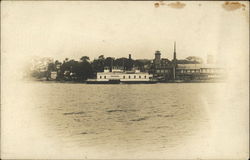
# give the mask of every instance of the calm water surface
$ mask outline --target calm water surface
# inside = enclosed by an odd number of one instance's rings
[[[212,83],[211,84],[199,83],[167,84],[114,85],[100,85],[78,84],[36,82],[31,84],[33,86],[32,97],[34,103],[34,107],[40,114],[41,118],[46,126],[51,131],[67,146],[88,147],[103,149],[111,149],[131,151],[131,152],[141,150],[148,151],[163,150],[183,144],[189,138],[196,135],[203,126],[207,126],[208,122],[207,115],[205,110],[204,103],[213,104],[216,100],[213,94],[214,90],[213,86],[220,85]]]

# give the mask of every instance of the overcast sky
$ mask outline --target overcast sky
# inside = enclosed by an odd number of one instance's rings
[[[56,59],[62,60],[67,57],[78,60],[82,56],[88,56],[92,59],[97,57],[102,54],[106,57],[110,56],[115,57],[128,57],[128,54],[132,54],[132,58],[137,59],[147,58],[152,59],[156,50],[160,50],[163,56],[172,60],[173,46],[175,40],[177,43],[177,59],[185,58],[188,56],[198,56],[206,59],[207,54],[217,55],[217,58],[224,58],[230,52],[234,52],[238,51],[248,43],[246,33],[248,33],[248,2],[243,2],[246,6],[245,11],[241,8],[230,11],[226,10],[222,7],[223,2],[180,2],[184,4],[183,8],[174,8],[167,4],[176,2],[166,2],[158,7],[155,7],[154,2],[135,2],[129,1],[125,2],[119,1],[100,2],[100,1],[91,2],[77,1],[73,2],[65,1],[47,1],[31,2],[27,1],[17,2],[2,2],[2,53],[8,57],[12,56],[18,59],[24,57],[34,56],[49,57]]]

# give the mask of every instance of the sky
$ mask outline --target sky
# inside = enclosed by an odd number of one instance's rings
[[[227,10],[222,7],[225,2],[180,2],[182,7],[174,7],[170,4],[177,2],[165,2],[157,7],[153,1],[148,2],[116,1],[96,1],[92,2],[88,1],[30,1],[14,2],[8,1],[1,3],[1,19],[2,25],[1,29],[2,51],[3,55],[9,58],[21,59],[33,56],[46,57],[62,60],[66,58],[78,60],[83,56],[89,56],[91,60],[101,55],[115,57],[128,57],[128,54],[132,54],[132,59],[153,59],[156,50],[160,50],[163,58],[173,59],[173,47],[175,40],[177,45],[177,58],[180,59],[190,56],[199,56],[205,60],[208,54],[214,55],[219,59],[223,59],[230,52],[238,51],[249,42],[245,35],[248,30],[249,25],[248,16],[249,7],[247,2],[242,2],[245,6],[245,11],[242,7],[234,10]]]

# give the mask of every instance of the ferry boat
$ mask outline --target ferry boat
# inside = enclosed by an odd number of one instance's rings
[[[150,74],[145,72],[141,72],[138,70],[128,71],[124,71],[120,69],[115,69],[115,68],[110,71],[110,69],[106,68],[105,67],[104,72],[97,72],[97,78],[95,79],[89,79],[85,82],[88,84],[141,84],[139,83],[145,84],[150,83],[148,84],[157,83],[157,81],[153,79],[153,75]]]

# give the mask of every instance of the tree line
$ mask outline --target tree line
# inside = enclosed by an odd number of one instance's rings
[[[135,60],[127,58],[121,57],[123,58],[118,58],[116,59],[112,57],[104,57],[104,55],[100,55],[97,59],[92,60],[91,62],[89,57],[87,56],[83,56],[78,60],[70,59],[66,58],[61,62],[57,60],[53,62],[48,63],[46,69],[46,70],[41,71],[37,70],[33,70],[31,74],[32,77],[36,78],[40,78],[45,77],[49,80],[52,72],[56,72],[57,74],[57,80],[68,80],[81,81],[85,80],[89,78],[95,78],[97,72],[103,72],[105,67],[110,68],[115,67],[113,66],[120,68],[124,70],[132,70],[132,68],[136,68],[142,71],[147,71],[150,66],[151,62],[151,60]]]

